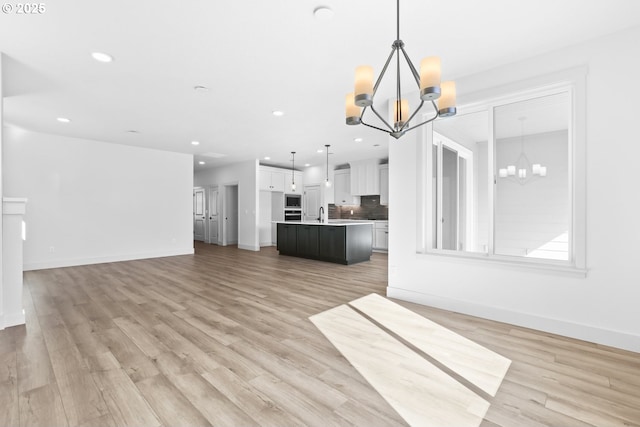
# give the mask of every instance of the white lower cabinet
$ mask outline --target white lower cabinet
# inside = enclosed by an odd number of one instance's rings
[[[388,251],[388,221],[375,221],[373,229],[373,249],[375,250]]]

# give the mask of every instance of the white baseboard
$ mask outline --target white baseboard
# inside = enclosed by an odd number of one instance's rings
[[[259,246],[251,245],[238,244],[238,248],[240,249],[254,251],[259,251],[260,249],[260,247]]]
[[[104,263],[137,260],[144,259],[166,257],[182,255],[190,255],[194,254],[194,247],[180,249],[154,252],[150,252],[130,254],[122,254],[107,256],[69,259],[61,259],[30,263],[25,263],[23,267],[24,271],[66,267]]]
[[[596,327],[589,325],[580,324],[558,319],[547,318],[526,313],[517,312],[500,308],[475,304],[466,301],[456,300],[441,297],[393,287],[387,287],[387,296],[393,298],[460,313],[533,329],[617,348],[640,353],[640,336],[624,332]]]
[[[22,325],[26,323],[25,314],[23,309],[20,313],[16,313],[7,315],[4,314],[0,315],[0,330],[10,327],[15,326]]]

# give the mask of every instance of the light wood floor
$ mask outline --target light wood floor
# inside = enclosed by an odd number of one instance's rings
[[[196,255],[29,272],[25,274],[24,301],[28,325],[0,330],[0,426],[53,425],[167,425],[274,425],[333,425],[395,426],[407,424],[309,321],[309,317],[373,292],[384,294],[386,283],[386,254],[374,254],[371,262],[345,266],[279,256],[273,247],[254,253],[233,248],[197,244]],[[398,303],[513,361],[495,397],[483,396],[491,404],[482,426],[603,426],[640,425],[640,355],[494,322],[407,303]]]

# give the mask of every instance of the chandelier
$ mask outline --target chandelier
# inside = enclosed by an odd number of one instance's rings
[[[404,44],[400,37],[399,0],[397,0],[397,36],[392,45],[392,49],[380,74],[374,84],[374,74],[373,67],[367,65],[357,67],[355,75],[355,91],[346,96],[346,125],[357,125],[361,124],[387,133],[397,139],[409,131],[432,121],[439,117],[448,117],[456,114],[456,94],[455,83],[451,81],[441,82],[440,57],[427,57],[422,60],[419,74],[404,48]],[[395,54],[396,60],[397,80],[392,122],[392,126],[375,108],[373,102],[379,86]],[[401,82],[400,73],[401,53],[407,64],[420,91],[420,104],[410,117],[409,100],[401,98]],[[422,108],[425,103],[431,103],[433,110],[433,116],[428,119],[413,126],[409,124],[416,115]],[[365,114],[369,108],[381,122],[378,126],[365,122]]]
[[[518,119],[521,124],[521,134],[520,138],[521,152],[514,164],[509,165],[505,168],[500,168],[498,171],[498,177],[503,178],[518,182],[519,184],[523,185],[538,177],[545,177],[547,174],[547,167],[537,163],[533,165],[526,155],[524,149],[524,123],[527,117],[519,117]],[[531,172],[529,175],[529,169]]]

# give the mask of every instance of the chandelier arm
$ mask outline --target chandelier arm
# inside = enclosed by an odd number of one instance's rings
[[[424,125],[433,121],[437,118],[439,117],[439,115],[437,111],[434,116],[431,118],[425,121],[407,129],[405,131],[413,130],[414,129]]]
[[[393,56],[397,48],[394,44],[392,48],[391,52],[388,57],[382,70],[374,86],[373,91],[373,95],[371,96],[375,97],[375,95],[383,77]]]
[[[389,128],[391,132],[395,132],[395,129],[377,112],[373,106],[372,104],[370,107],[371,109],[382,122]]]
[[[369,106],[365,107],[364,107],[361,113],[360,118],[360,124],[385,132],[390,133],[390,132],[385,129],[371,125],[365,122],[364,123],[363,117],[366,110]],[[387,123],[380,117],[376,111],[372,108],[374,112],[383,122],[386,125],[391,129],[391,128],[388,123]]]
[[[398,116],[393,119],[397,122],[399,122],[403,116],[402,112],[401,91],[400,65],[400,53],[396,48],[396,65],[397,71],[396,69],[397,76],[396,89],[397,93],[396,94],[397,112]],[[397,123],[393,126],[397,127]],[[396,131],[400,131],[397,128]]]
[[[412,115],[409,118],[400,129],[399,131],[404,131],[405,129],[411,121],[413,119],[423,106],[424,105],[424,101],[422,99],[419,105]]]
[[[406,60],[417,84],[419,88],[420,86],[420,76],[405,50],[404,47],[400,47],[401,50]]]
[[[386,133],[391,134],[391,132],[385,129],[363,122],[360,123],[368,127],[381,131]]]

